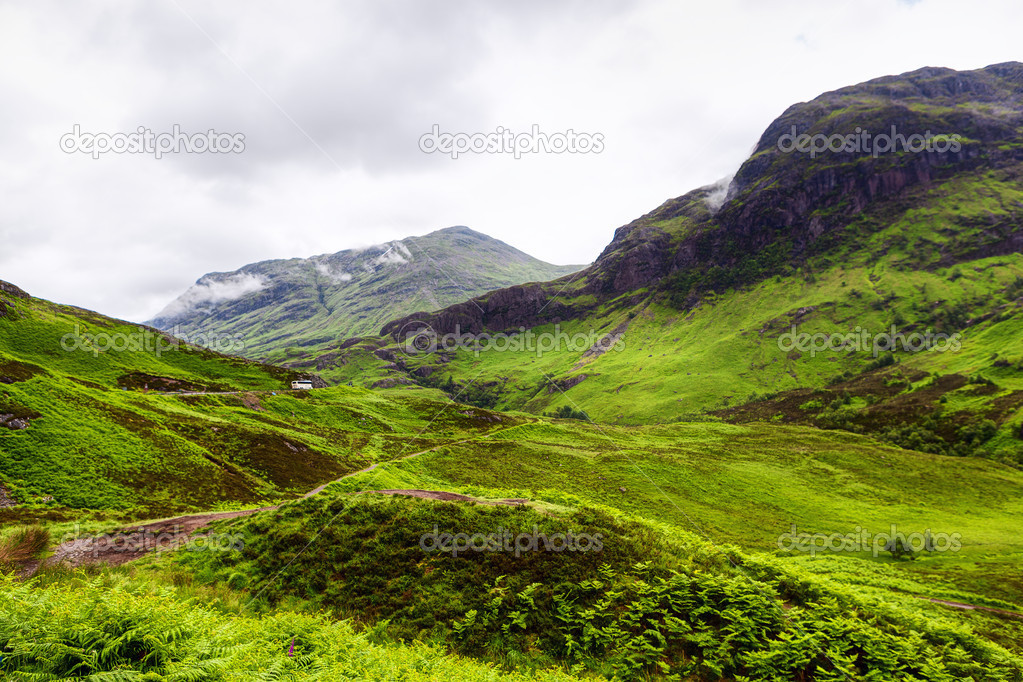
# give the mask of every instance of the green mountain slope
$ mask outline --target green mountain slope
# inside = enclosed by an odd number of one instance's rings
[[[435,310],[494,289],[532,281],[546,281],[576,272],[583,266],[557,266],[542,262],[500,241],[464,227],[451,227],[420,237],[412,237],[376,246],[301,259],[275,260],[251,264],[232,272],[206,274],[148,323],[153,326],[190,339],[241,340],[227,350],[249,358],[281,360],[301,358],[305,347],[337,343],[354,336],[377,333],[385,322],[417,310]]]
[[[235,552],[170,552],[129,567],[45,573],[26,586],[4,583],[0,671],[43,678],[85,673],[130,679],[242,679],[289,674],[296,679],[500,679],[497,665],[533,679],[844,680],[1023,680],[1023,582],[1019,577],[1023,481],[1023,262],[1020,250],[1023,66],[1008,63],[973,72],[928,69],[847,88],[791,108],[772,125],[722,197],[708,187],[678,198],[619,230],[605,254],[578,277],[495,290],[468,302],[389,321],[382,335],[350,339],[275,368],[190,347],[118,349],[96,333],[127,335],[148,330],[29,297],[0,283],[0,478],[18,505],[0,511],[0,523],[41,519],[57,532],[92,513],[92,527],[121,527],[96,511],[138,518],[181,511],[275,503],[282,506],[214,525],[245,540]],[[827,134],[895,125],[907,132],[958,133],[963,147],[933,155],[784,154],[774,142],[789,129]],[[505,532],[600,535],[600,550],[429,552],[423,539],[433,531],[467,538]],[[894,331],[948,335],[932,349],[879,348],[861,338]],[[532,349],[477,338],[447,349],[445,334],[518,331],[533,333]],[[295,393],[280,390],[301,369],[343,385]],[[910,535],[914,553],[897,559],[885,533]],[[256,281],[236,278],[234,295]],[[334,480],[310,499],[294,498]]]

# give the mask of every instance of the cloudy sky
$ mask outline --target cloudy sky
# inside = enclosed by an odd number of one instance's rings
[[[554,263],[587,263],[597,256],[617,228],[672,197],[734,173],[768,123],[791,104],[843,86],[928,65],[967,69],[1018,59],[1023,7],[1017,0],[961,2],[941,0],[864,0],[852,2],[633,0],[529,0],[513,2],[398,0],[209,3],[192,0],[0,1],[0,276],[39,296],[132,320],[148,319],[205,272],[232,270],[254,261],[333,252],[464,224]],[[464,154],[423,153],[419,140],[435,126],[447,133],[527,132],[600,134],[600,153]],[[243,152],[101,155],[63,150],[62,138],[77,127],[83,133],[181,132],[243,136]]]

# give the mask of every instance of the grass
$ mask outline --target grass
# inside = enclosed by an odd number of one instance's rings
[[[1018,630],[989,614],[951,612],[920,597],[941,598],[1012,609],[1023,600],[1014,582],[999,579],[1017,555],[1023,473],[991,461],[900,450],[867,437],[796,424],[732,423],[706,416],[675,424],[625,426],[500,413],[437,399],[438,389],[374,391],[345,386],[293,394],[251,385],[259,366],[210,356],[202,361],[243,368],[240,377],[219,366],[202,373],[165,355],[163,369],[139,368],[157,359],[122,355],[86,370],[52,369],[39,351],[18,355],[5,349],[17,379],[4,387],[3,399],[27,415],[29,428],[4,431],[1,470],[12,493],[29,498],[13,521],[39,516],[54,537],[76,520],[96,530],[146,516],[285,501],[339,476],[379,462],[377,469],[343,479],[321,496],[223,526],[245,531],[243,554],[188,553],[185,565],[155,564],[113,571],[93,597],[116,605],[70,616],[83,633],[187,627],[160,616],[176,609],[201,624],[193,642],[146,640],[173,653],[139,657],[114,643],[101,660],[87,657],[97,639],[74,639],[52,620],[30,620],[68,648],[54,659],[8,623],[8,646],[24,670],[121,669],[163,675],[190,669],[225,677],[227,664],[249,666],[206,656],[198,645],[222,641],[205,627],[251,632],[279,619],[299,619],[310,632],[331,627],[317,609],[358,621],[375,641],[418,640],[508,667],[620,676],[679,674],[708,680],[726,674],[759,679],[852,666],[895,664],[936,679],[994,666],[1011,671],[1016,662],[992,641],[1015,651]],[[453,564],[454,557],[423,557],[417,539],[435,524],[456,529],[583,530],[606,539],[600,555],[489,556]],[[902,563],[866,552],[825,556],[775,555],[782,534],[849,533],[857,527],[883,533],[893,524],[907,532],[960,533],[962,549]],[[202,615],[172,601],[135,608],[120,602],[122,591],[141,593],[176,584],[191,586],[181,594],[261,595],[255,611]],[[199,384],[217,375],[237,391],[173,396],[117,387],[123,374],[137,371]],[[447,490],[485,499],[526,498],[525,507],[479,507],[355,494],[383,488]],[[313,658],[277,663],[277,641],[247,634],[252,643],[227,639],[262,666],[311,666]],[[823,636],[831,662],[815,661],[813,649],[790,648],[792,621]],[[44,576],[33,599],[65,599],[63,590],[86,579],[80,574]],[[439,666],[477,665],[418,645],[379,657],[427,656]],[[897,631],[930,633],[904,648],[891,649],[876,627],[878,617]],[[859,663],[849,658],[848,627],[878,647]],[[649,595],[690,606],[680,612],[650,612]],[[620,612],[650,613],[620,633],[612,626]],[[735,641],[724,633],[766,626],[770,636]],[[888,377],[897,367],[877,370],[878,382],[899,396],[904,383]],[[764,603],[790,604],[788,619],[764,615]],[[630,323],[652,332],[659,320],[650,310]],[[118,611],[158,613],[153,620],[116,620]],[[936,643],[943,637],[972,652],[965,656]],[[904,382],[910,391],[930,391],[924,378]],[[965,394],[952,406],[958,411],[978,409]],[[27,302],[15,324],[34,314],[39,303]],[[315,649],[316,661],[333,661],[333,649]],[[702,607],[736,620],[704,620]],[[727,555],[754,575],[733,574]],[[852,612],[870,614],[853,626],[843,620]],[[989,384],[967,382],[947,395]],[[935,670],[914,667],[923,659],[935,661]],[[344,641],[357,635],[328,630]],[[558,612],[567,599],[578,606]]]
[[[971,674],[994,680],[993,669],[1010,680],[1021,673],[1019,659],[958,623],[955,615],[917,597],[934,595],[978,601],[978,595],[904,576],[883,564],[871,564],[855,558],[833,559],[829,570],[797,560],[749,555],[731,546],[715,546],[686,531],[597,506],[494,507],[344,494],[292,504],[277,512],[222,525],[248,538],[244,551],[195,553],[184,556],[185,579],[201,584],[225,584],[252,594],[261,604],[298,603],[355,619],[371,630],[407,641],[447,642],[455,651],[522,668],[564,665],[619,679],[644,679],[650,675],[679,675],[688,679],[798,679],[884,674],[910,679],[948,679]],[[538,542],[535,551],[464,551],[459,555],[423,547],[431,532],[486,536],[507,531],[514,547],[524,535],[567,533],[599,539],[588,552],[550,551]]]
[[[206,680],[246,682],[253,679],[336,680],[432,680],[444,678],[485,682],[529,680],[552,682],[573,679],[558,672],[537,671],[530,675],[498,672],[491,667],[423,644],[374,643],[366,633],[357,632],[349,623],[332,621],[320,614],[283,612],[260,616],[227,612],[183,598],[173,586],[111,573],[95,575],[47,576],[25,585],[5,576],[0,594],[0,649],[4,650],[0,668],[8,679]]]
[[[1023,546],[1015,540],[1021,529],[1014,519],[1021,509],[1015,495],[1023,483],[1023,472],[979,459],[931,455],[885,446],[868,438],[802,427],[700,423],[653,427],[587,426],[568,420],[563,422],[527,424],[466,443],[453,444],[417,458],[386,464],[333,485],[330,490],[344,492],[372,489],[427,488],[474,494],[484,490],[507,497],[524,497],[543,502],[604,504],[682,528],[718,542],[764,551],[777,550],[779,537],[796,525],[800,531],[848,534],[860,526],[874,533],[887,532],[893,523],[908,532],[956,532],[962,535],[961,557],[1019,553]],[[939,565],[946,557],[926,560]]]

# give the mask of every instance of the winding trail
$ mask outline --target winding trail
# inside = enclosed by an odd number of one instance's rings
[[[920,597],[931,602],[962,610],[976,610],[1015,618],[1019,619],[1023,619],[1023,613],[991,607],[967,604],[960,602],[934,598]]]
[[[444,491],[438,491],[415,489],[391,489],[387,490],[371,490],[361,491],[355,494],[375,494],[407,496],[442,501],[461,501],[493,506],[520,506],[526,504],[529,500],[522,498],[512,498],[496,500],[486,500],[466,495]]]
[[[162,551],[182,547],[200,529],[217,520],[243,517],[259,512],[279,509],[281,504],[241,510],[190,514],[129,527],[95,539],[91,536],[67,541],[54,548],[54,553],[42,562],[48,566],[65,564],[76,567],[86,564],[104,562],[114,565],[120,565],[139,558],[152,551]],[[443,443],[383,462],[378,462],[318,486],[298,499],[306,499],[320,493],[333,483],[375,470],[381,464],[395,463],[446,447],[484,439],[519,426],[513,425],[494,430],[483,435]],[[522,499],[486,500],[444,491],[432,491],[412,489],[363,490],[359,494],[403,495],[442,501],[461,501],[492,505],[520,505],[527,501]],[[22,574],[32,574],[38,566],[39,561],[24,566]]]
[[[475,440],[480,440],[488,437],[496,433],[516,427],[512,426],[496,430],[477,438],[468,438],[438,445],[384,462],[378,462],[358,471],[347,474],[339,478],[321,485],[307,493],[303,497],[303,499],[308,498],[321,492],[330,485],[341,480],[364,473],[367,473],[374,470],[381,464],[395,463],[408,459],[442,448],[460,444]]]

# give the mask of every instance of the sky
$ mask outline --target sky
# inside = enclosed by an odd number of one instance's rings
[[[932,65],[966,70],[1022,58],[1023,5],[1015,0],[863,0],[858,2],[634,0],[522,0],[515,2],[452,0],[270,1],[108,0],[0,2],[0,276],[34,295],[133,321],[147,320],[207,272],[230,271],[259,260],[313,256],[466,225],[552,263],[591,263],[618,228],[671,198],[729,176],[740,166],[765,128],[790,105],[847,85]],[[532,135],[533,129],[552,140],[573,131],[580,147],[560,153],[537,146],[520,155],[499,148],[453,155],[433,148],[431,134],[489,134]],[[165,153],[96,152],[103,144],[143,129],[177,147]],[[218,152],[201,151],[212,140]]]

